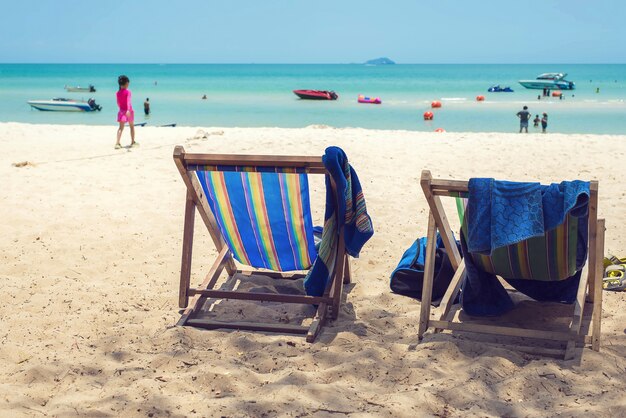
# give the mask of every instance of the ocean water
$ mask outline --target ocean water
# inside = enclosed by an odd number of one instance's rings
[[[146,122],[151,126],[174,123],[188,126],[261,127],[303,127],[315,124],[334,126],[430,131],[440,127],[450,132],[517,132],[519,124],[515,113],[525,104],[533,114],[549,113],[549,132],[611,134],[626,134],[626,65],[535,64],[531,65],[392,65],[388,66],[332,65],[122,64],[0,64],[0,122],[116,125],[116,108],[117,75],[125,74],[130,78],[137,123]],[[538,90],[527,90],[516,82],[520,79],[531,79],[542,72],[567,72],[569,80],[576,82],[577,90],[564,92],[564,99],[552,98],[537,100]],[[79,113],[32,111],[26,100],[65,97],[86,100],[92,96],[103,108],[102,112]],[[334,90],[340,95],[337,101],[301,101],[291,91],[295,89],[315,89]],[[84,85],[95,84],[96,93],[67,93],[64,85]],[[443,107],[434,111],[434,121],[423,121],[423,114],[433,100],[441,100]],[[382,98],[382,105],[357,104],[359,93]],[[486,93],[491,84],[513,87],[515,93]],[[146,97],[150,98],[152,114],[144,117],[142,104]],[[486,100],[480,103],[475,100],[476,95],[484,95]],[[200,100],[205,93],[208,100]]]

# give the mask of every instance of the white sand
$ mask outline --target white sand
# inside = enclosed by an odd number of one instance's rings
[[[626,136],[449,133],[444,134],[354,129],[203,129],[209,137],[193,139],[199,128],[137,128],[139,149],[114,151],[115,127],[53,126],[0,123],[0,175],[2,179],[0,194],[0,415],[5,416],[171,416],[557,416],[626,416],[626,293],[605,293],[601,353],[581,349],[574,361],[535,357],[481,342],[481,337],[448,333],[433,335],[430,331],[422,343],[415,345],[420,302],[390,293],[387,279],[402,254],[416,237],[426,235],[427,207],[418,182],[421,169],[430,169],[436,177],[461,179],[477,176],[548,182],[575,178],[600,180],[600,215],[607,219],[606,252],[626,257],[626,154]],[[211,331],[174,327],[179,315],[177,304],[185,189],[172,160],[172,149],[179,143],[189,151],[321,155],[328,144],[343,147],[360,176],[376,233],[353,265],[354,281],[339,319],[327,326],[315,344],[307,344],[302,337],[248,332]],[[200,282],[215,252],[198,220],[192,282]],[[279,317],[283,314],[279,307],[254,305],[246,311]],[[315,216],[321,220],[323,198],[315,198]],[[321,184],[313,183],[313,192],[320,196]],[[34,164],[23,167],[11,166],[24,160]]]

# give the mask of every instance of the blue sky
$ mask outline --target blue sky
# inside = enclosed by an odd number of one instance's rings
[[[626,63],[626,1],[620,0],[529,0],[525,1],[487,0],[376,1],[366,0],[222,0],[130,0],[117,2],[74,0],[0,0],[0,62],[121,63],[352,63],[386,55],[399,63]]]

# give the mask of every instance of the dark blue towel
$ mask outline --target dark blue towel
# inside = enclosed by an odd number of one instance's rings
[[[475,253],[490,254],[496,248],[514,244],[529,238],[543,235],[563,222],[567,214],[571,212],[573,216],[581,217],[587,214],[589,195],[589,182],[577,181],[565,181],[558,184],[554,183],[548,186],[537,183],[521,183],[505,181],[498,181],[488,178],[474,178],[469,180],[469,197],[467,209],[468,227],[467,247],[469,252]]]
[[[565,182],[544,186],[537,183],[518,183],[485,179],[471,179],[468,186],[470,194],[467,208],[468,238],[461,233],[461,244],[467,271],[467,275],[461,287],[461,301],[464,311],[473,316],[495,316],[503,314],[513,307],[513,302],[505,289],[495,275],[484,271],[474,265],[471,253],[480,252],[490,254],[493,249],[519,242],[531,237],[545,235],[545,232],[560,225],[569,212],[578,218],[578,244],[576,258],[577,272],[569,278],[558,281],[543,281],[508,278],[504,279],[515,289],[536,300],[572,303],[575,299],[581,274],[581,268],[586,262],[588,234],[587,221],[589,194],[589,183],[580,181]]]
[[[362,189],[356,172],[348,162],[347,156],[341,148],[335,146],[326,148],[323,162],[336,184],[339,196],[339,206],[337,210],[340,225],[343,225],[346,250],[350,256],[357,258],[362,247],[372,236],[374,232],[370,216],[368,215]],[[326,190],[330,190],[329,184]],[[327,206],[329,202],[327,198]]]
[[[332,276],[332,272],[335,267],[339,228],[343,228],[346,252],[353,257],[358,257],[361,249],[374,233],[371,219],[368,215],[362,190],[357,174],[348,162],[346,154],[339,147],[328,147],[322,161],[336,185],[339,198],[337,204],[332,192],[330,181],[326,177],[326,204],[324,226],[318,252],[318,256],[304,281],[304,286],[307,294],[313,296],[321,296]]]

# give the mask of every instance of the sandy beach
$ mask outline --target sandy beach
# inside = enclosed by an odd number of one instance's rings
[[[223,416],[232,417],[441,416],[626,416],[626,292],[604,292],[601,352],[584,349],[571,361],[538,357],[483,342],[480,336],[457,333],[429,334],[417,345],[420,303],[389,291],[389,277],[407,246],[426,233],[427,205],[418,182],[422,169],[430,169],[435,177],[462,179],[481,177],[549,183],[566,179],[600,180],[599,214],[607,223],[605,253],[626,257],[626,189],[626,136],[480,133],[437,133],[330,128],[316,125],[304,129],[191,127],[179,128],[137,128],[138,148],[114,150],[116,126],[1,124],[0,191],[0,416]],[[328,145],[342,146],[359,175],[376,233],[352,265],[354,277],[338,320],[327,325],[314,345],[297,336],[233,331],[208,331],[174,326],[180,316],[177,305],[185,189],[171,157],[175,144],[193,152],[322,155]],[[216,253],[201,222],[197,222],[192,283],[200,283]],[[244,306],[240,302],[224,305],[232,314],[280,317],[287,314],[273,304]],[[321,222],[323,211],[322,181],[311,184],[315,220]],[[129,144],[128,131],[121,142]]]

